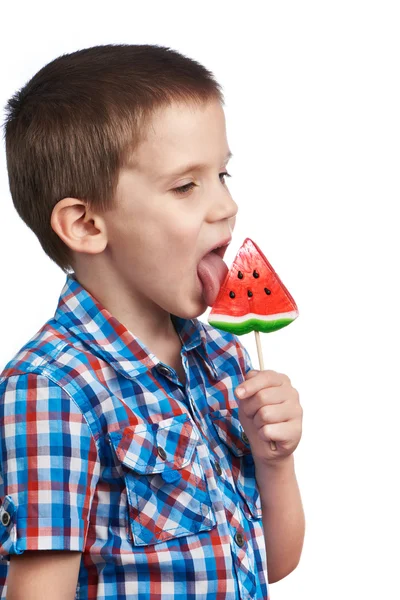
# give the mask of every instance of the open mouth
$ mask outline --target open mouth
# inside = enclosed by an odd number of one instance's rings
[[[229,245],[229,243],[222,246],[221,246],[212,250],[211,252],[212,252],[223,258]]]
[[[208,306],[212,306],[217,296],[222,283],[226,276],[228,269],[223,260],[224,255],[231,240],[224,240],[222,244],[211,249],[204,255],[200,261],[198,268],[198,275],[202,284],[204,300]]]
[[[206,256],[211,253],[217,254],[220,258],[223,258],[229,245],[231,241],[231,237],[230,239],[223,240],[221,244],[211,249],[205,254],[204,254],[202,258]]]

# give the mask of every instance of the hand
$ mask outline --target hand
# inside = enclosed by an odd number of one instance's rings
[[[239,400],[239,420],[249,440],[253,456],[268,464],[285,458],[291,455],[298,445],[301,438],[303,410],[299,402],[299,395],[296,389],[292,387],[290,380],[286,375],[270,370],[259,371],[253,370],[246,374],[245,381],[236,388],[235,393]],[[275,441],[276,449],[271,448],[271,441]],[[244,394],[239,394],[242,389],[246,390]]]

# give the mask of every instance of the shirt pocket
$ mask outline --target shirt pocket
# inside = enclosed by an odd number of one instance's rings
[[[211,529],[217,524],[211,501],[203,468],[199,460],[197,449],[199,435],[188,414],[182,414],[154,423],[145,423],[127,427],[122,431],[107,434],[118,460],[122,466],[127,491],[129,519],[133,545],[141,546],[159,543],[175,538],[196,534]]]
[[[249,520],[260,519],[262,515],[261,498],[255,476],[255,468],[254,461],[248,441],[238,416],[238,408],[234,408],[230,410],[224,409],[209,413],[209,415],[219,438],[228,450],[227,456],[232,473],[233,478],[240,496],[242,511]]]

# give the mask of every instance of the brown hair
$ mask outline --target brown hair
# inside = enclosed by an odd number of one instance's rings
[[[19,216],[36,235],[45,253],[66,273],[73,269],[72,251],[53,230],[50,223],[52,211],[57,202],[66,197],[73,197],[86,201],[88,205],[100,212],[112,207],[120,169],[132,160],[134,151],[144,136],[147,127],[155,111],[175,101],[182,101],[200,104],[215,98],[224,104],[222,90],[211,72],[197,62],[167,47],[152,45],[109,44],[97,46],[62,55],[43,67],[18,91],[10,98],[5,108],[8,114],[4,123],[8,177],[12,199]]]

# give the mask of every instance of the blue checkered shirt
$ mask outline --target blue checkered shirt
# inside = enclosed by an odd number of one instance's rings
[[[97,301],[70,273],[62,290],[56,312],[7,364],[0,375],[0,598],[6,598],[9,556],[31,550],[72,550],[82,552],[75,599],[79,600],[267,600],[269,591],[261,503],[250,446],[238,419],[238,406],[233,392],[251,366],[249,356],[237,337],[218,330],[196,319],[187,320],[171,316],[182,343],[182,362],[187,378],[185,386],[172,368],[163,363]]]

